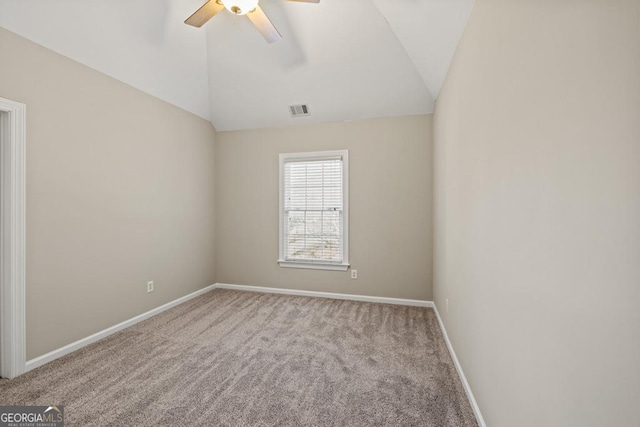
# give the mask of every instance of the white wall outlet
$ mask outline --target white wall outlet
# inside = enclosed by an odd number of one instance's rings
[[[448,314],[449,310],[449,301],[447,297],[445,300],[445,310]]]
[[[351,279],[356,279],[358,278],[358,274],[357,270],[353,270],[352,268],[351,273]]]
[[[148,283],[147,281],[147,293],[150,293],[154,291],[154,283],[153,281],[149,281]]]

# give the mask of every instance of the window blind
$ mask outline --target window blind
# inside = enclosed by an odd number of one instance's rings
[[[306,160],[295,159],[284,162],[284,255],[286,260],[314,262],[342,262],[344,218],[343,213],[343,162],[341,157]]]

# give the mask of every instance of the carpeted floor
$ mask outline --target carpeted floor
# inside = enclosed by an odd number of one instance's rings
[[[478,426],[445,345],[433,309],[326,299],[232,291],[217,289],[13,380],[0,380],[0,404],[62,404],[65,408],[65,425],[169,426]]]

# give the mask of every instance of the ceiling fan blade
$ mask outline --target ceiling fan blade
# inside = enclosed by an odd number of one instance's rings
[[[299,2],[314,3],[318,3],[321,1],[319,0],[289,0],[287,1],[295,2]]]
[[[257,6],[254,10],[248,13],[247,12],[247,16],[256,27],[266,40],[269,43],[273,43],[283,38],[259,6]]]
[[[203,25],[225,7],[221,4],[220,4],[215,0],[210,0],[206,3],[195,12],[186,20],[184,22],[189,25],[196,27],[200,27]]]

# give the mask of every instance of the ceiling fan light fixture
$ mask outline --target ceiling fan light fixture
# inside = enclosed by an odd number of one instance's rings
[[[220,0],[224,7],[232,13],[236,15],[244,15],[250,12],[256,8],[258,4],[259,0]]]

